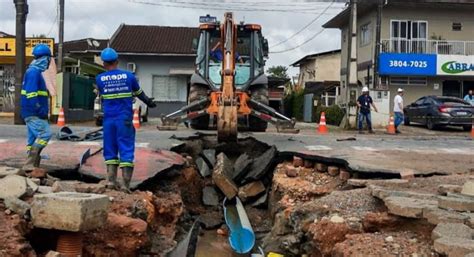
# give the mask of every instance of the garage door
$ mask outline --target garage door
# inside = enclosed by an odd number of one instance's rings
[[[156,101],[186,101],[187,81],[187,76],[153,76],[153,85],[152,94]]]

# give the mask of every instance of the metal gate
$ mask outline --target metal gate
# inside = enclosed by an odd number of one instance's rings
[[[0,112],[14,112],[15,92],[15,65],[0,65]]]
[[[304,121],[307,122],[312,122],[313,112],[313,100],[314,94],[308,94],[304,95]]]

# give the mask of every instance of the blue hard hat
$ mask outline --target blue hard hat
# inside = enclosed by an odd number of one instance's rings
[[[117,60],[118,59],[118,55],[116,51],[112,48],[104,48],[101,53],[101,57],[102,61],[107,62],[113,62]]]
[[[51,51],[49,47],[45,44],[37,44],[33,49],[33,55],[35,58],[39,58],[43,56],[51,56]]]

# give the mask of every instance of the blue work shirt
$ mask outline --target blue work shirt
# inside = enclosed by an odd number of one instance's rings
[[[466,101],[472,105],[473,107],[474,105],[474,95],[470,95],[468,94],[464,97],[464,101]]]
[[[40,69],[33,67],[29,67],[25,73],[22,85],[21,96],[21,117],[24,119],[28,117],[34,116],[38,117],[42,119],[47,119],[49,111],[48,102],[48,93],[45,82]]]
[[[215,49],[217,50],[211,51],[210,56],[217,60],[217,61],[222,62],[223,60],[223,54],[220,48]],[[238,60],[240,59],[240,56],[238,52],[235,52],[235,59]]]
[[[133,115],[133,97],[139,95],[142,91],[134,75],[130,72],[117,69],[98,74],[96,78],[96,83],[102,98],[102,104],[104,115],[104,119],[111,118],[115,118],[132,119]]]

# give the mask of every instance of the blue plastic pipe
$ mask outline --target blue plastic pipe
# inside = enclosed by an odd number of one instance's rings
[[[253,248],[255,244],[255,235],[247,215],[244,207],[242,203],[238,197],[236,197],[235,200],[229,200],[226,198],[223,203],[225,220],[230,232],[229,235],[229,242],[232,249],[236,252],[240,254],[244,254],[250,252]]]

